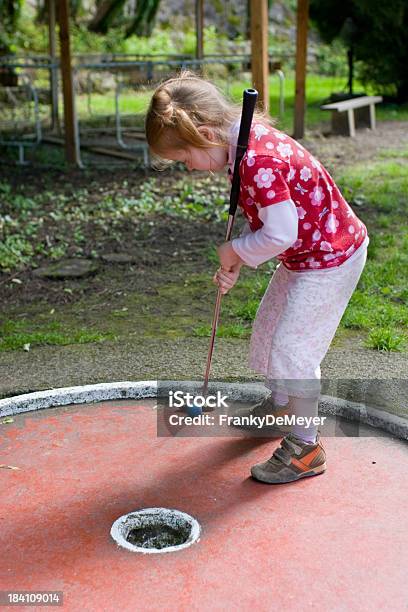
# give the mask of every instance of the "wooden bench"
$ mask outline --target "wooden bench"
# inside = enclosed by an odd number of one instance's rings
[[[374,130],[376,126],[375,113],[375,104],[382,102],[382,96],[362,96],[347,100],[326,104],[319,107],[323,110],[327,110],[332,111],[331,123],[333,133],[340,134],[346,134],[354,138],[356,134],[356,127],[367,126]]]

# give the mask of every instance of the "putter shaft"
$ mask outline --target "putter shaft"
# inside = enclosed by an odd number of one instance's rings
[[[210,373],[216,333],[218,325],[220,310],[222,293],[220,287],[218,290],[216,300],[213,317],[211,337],[207,359],[205,375],[204,380],[203,390],[202,392],[205,397],[207,394],[209,377]],[[225,241],[229,241],[230,240],[232,233],[233,226],[235,215],[229,215],[228,219],[226,235]]]

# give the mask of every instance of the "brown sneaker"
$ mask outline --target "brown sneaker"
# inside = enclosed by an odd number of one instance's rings
[[[291,433],[282,440],[280,447],[277,448],[270,459],[263,463],[254,465],[251,469],[252,476],[257,480],[267,483],[274,484],[291,482],[309,476],[313,476],[321,473],[326,470],[326,456],[325,451],[320,440],[320,432],[318,432],[315,444],[306,443],[295,435]]]
[[[262,400],[249,409],[239,410],[234,411],[233,415],[234,419],[231,426],[262,435],[270,435],[276,437],[284,436],[290,432],[292,428],[290,425],[265,424],[260,426],[263,418],[268,416],[279,417],[289,415],[289,409],[288,405],[284,406],[279,406],[275,404],[271,394]]]

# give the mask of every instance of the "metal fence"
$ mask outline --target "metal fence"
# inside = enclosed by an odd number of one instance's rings
[[[218,81],[228,96],[234,81],[244,75],[250,80],[250,56],[245,54],[228,56],[222,55],[211,55],[199,60],[188,56],[113,54],[89,54],[75,55],[73,59],[73,71],[75,98],[76,129],[78,134],[77,153],[80,160],[80,147],[92,138],[97,142],[102,130],[108,145],[124,150],[141,153],[145,166],[149,163],[147,146],[143,138],[142,129],[132,126],[130,114],[125,112],[126,93],[131,94],[149,93],[159,82],[182,69],[190,69]],[[34,143],[39,144],[43,132],[49,130],[55,134],[61,134],[59,114],[60,99],[59,88],[59,60],[46,55],[25,56],[10,56],[0,58],[0,74],[6,70],[16,72],[19,78],[23,79],[25,89],[29,91],[34,108],[31,130],[35,135]],[[284,90],[285,78],[280,62],[270,59],[270,73],[277,75],[279,91],[279,116],[284,114]],[[112,107],[107,116],[102,113],[105,125],[97,124],[98,112],[94,107],[93,98],[98,92],[111,97]],[[19,161],[24,161],[24,146],[30,146],[25,136],[23,139],[14,139],[14,144],[19,147]],[[8,137],[3,140],[13,141],[12,122],[7,123]],[[15,111],[18,111],[18,98],[15,98]],[[11,88],[3,87],[0,91],[6,92]],[[48,104],[50,109],[46,115],[44,110]],[[77,111],[81,101],[81,114]],[[85,96],[86,104],[82,102]]]

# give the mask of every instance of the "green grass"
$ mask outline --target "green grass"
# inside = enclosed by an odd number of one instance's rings
[[[241,305],[240,303],[233,312],[236,316],[245,321],[253,321],[255,317],[259,304],[259,299],[251,299]]]
[[[224,338],[242,338],[249,337],[250,333],[250,327],[239,322],[226,325],[218,325],[216,336]],[[210,337],[212,329],[210,325],[204,325],[193,328],[193,334],[198,337]]]
[[[367,264],[356,290],[343,317],[341,326],[346,329],[358,330],[363,333],[366,346],[380,350],[402,350],[408,338],[408,287],[406,271],[408,266],[408,164],[400,155],[399,151],[386,150],[381,152],[381,156],[385,161],[375,161],[348,167],[338,179],[339,185],[352,203],[359,195],[363,195],[365,203],[360,215],[368,227],[370,239]],[[356,206],[355,211],[360,214]]]
[[[380,151],[378,154],[378,158],[381,159],[397,158],[402,159],[408,159],[408,149],[404,150],[392,149],[386,149],[388,150]]]
[[[208,249],[207,254],[207,258],[209,262],[215,266],[219,266],[219,261],[216,247],[211,245]]]
[[[94,342],[99,342],[110,339],[114,339],[114,335],[90,331],[89,329],[83,329],[67,330],[66,326],[56,321],[46,322],[38,329],[32,329],[32,324],[28,321],[18,321],[8,320],[0,326],[0,351],[11,350],[18,350],[37,346],[54,345],[82,344]]]
[[[368,348],[376,349],[376,350],[389,352],[390,351],[397,351],[401,350],[405,343],[405,338],[401,335],[396,334],[392,330],[385,328],[380,328],[372,330],[369,335],[364,345]]]
[[[306,112],[305,123],[308,129],[319,126],[330,129],[330,113],[321,112],[320,105],[334,92],[345,92],[347,83],[345,77],[321,75],[311,73],[306,76]],[[295,97],[295,80],[293,71],[288,71],[285,75],[284,90],[285,110],[283,118],[279,117],[279,83],[277,75],[271,75],[269,79],[270,87],[270,115],[277,119],[277,127],[290,133],[293,128],[293,120]],[[95,120],[104,118],[105,123],[111,115],[110,122],[113,126],[114,104],[114,91],[104,94],[91,94],[90,99],[91,116],[88,107],[89,101],[86,95],[77,96],[77,109],[80,120]],[[137,91],[123,91],[120,100],[120,111],[126,125],[131,120],[133,125],[143,126],[143,116],[147,109],[151,96],[153,92],[145,87]],[[214,82],[230,97],[237,102],[241,102],[243,89],[251,86],[249,72],[246,80],[230,77],[219,79],[215,78]],[[377,120],[408,120],[408,104],[400,106],[390,104],[388,105],[377,105]],[[355,82],[355,91],[365,91],[370,94],[377,93],[369,88],[365,89],[360,83]]]
[[[89,96],[85,95],[77,96],[77,111],[80,120],[87,119],[99,116],[107,116],[112,115],[112,120],[114,119],[115,111],[115,102],[114,91],[103,94],[94,93]],[[123,92],[120,97],[120,105],[119,107],[121,115],[141,115],[146,112],[151,96],[151,91],[143,91]]]

